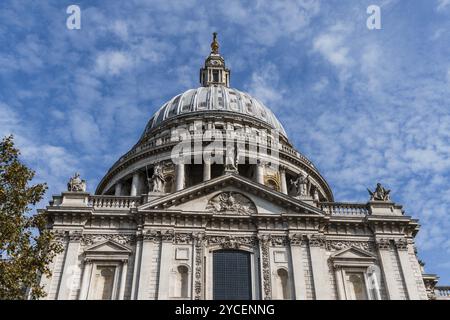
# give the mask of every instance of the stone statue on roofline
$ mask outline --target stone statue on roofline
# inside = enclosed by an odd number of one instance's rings
[[[367,189],[370,195],[370,201],[390,201],[390,192],[391,190],[386,189],[379,183],[378,182],[375,191],[373,192],[369,189]]]
[[[239,156],[237,148],[234,146],[231,148],[227,148],[226,152],[225,167],[225,172],[233,172],[238,173],[238,164]]]
[[[164,192],[164,186],[165,180],[163,172],[162,164],[161,163],[157,163],[154,167],[154,172],[151,178],[149,178],[149,185],[151,192]]]
[[[303,174],[305,173],[300,172],[295,180],[290,180],[291,187],[294,189],[294,196],[300,196],[304,197],[305,196],[309,196],[309,192],[311,185],[309,175]]]
[[[71,177],[67,185],[68,191],[71,192],[86,192],[86,181],[81,179],[79,173],[75,173],[73,177]]]

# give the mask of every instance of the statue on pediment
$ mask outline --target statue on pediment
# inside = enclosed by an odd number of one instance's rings
[[[238,171],[238,151],[236,147],[232,147],[234,148],[227,148],[226,152],[225,167],[225,172],[233,172],[237,173]]]
[[[390,192],[391,190],[386,189],[379,183],[378,182],[375,191],[373,192],[369,189],[367,189],[370,195],[370,201],[390,201]]]
[[[309,175],[303,174],[305,173],[300,172],[295,180],[290,179],[290,182],[291,186],[294,190],[294,196],[309,196],[309,192],[311,185]]]
[[[79,173],[75,173],[73,177],[71,177],[67,185],[68,191],[71,192],[86,192],[86,181],[81,179]]]
[[[148,179],[149,185],[151,192],[164,192],[164,186],[165,180],[163,172],[163,168],[161,164],[157,163],[154,167],[154,172],[151,178]]]

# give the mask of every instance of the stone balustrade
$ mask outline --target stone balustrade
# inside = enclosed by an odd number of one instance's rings
[[[89,206],[96,208],[111,209],[125,209],[137,207],[141,204],[141,197],[119,196],[94,195],[89,197]]]
[[[450,300],[450,286],[436,286],[435,289],[435,293],[436,299],[441,299]]]
[[[325,212],[330,215],[341,216],[364,216],[369,215],[369,211],[366,204],[347,203],[324,202],[319,204],[320,208]]]

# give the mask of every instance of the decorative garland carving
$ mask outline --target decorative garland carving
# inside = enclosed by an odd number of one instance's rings
[[[285,236],[275,235],[277,236],[270,236],[270,238],[272,246],[287,246],[289,243],[289,238]]]
[[[220,214],[249,215],[257,213],[256,207],[254,203],[247,197],[240,193],[234,192],[223,192],[210,199],[205,209],[214,212],[212,213]]]
[[[162,233],[161,234],[161,240],[164,241],[173,241],[175,235],[173,230],[168,230]]]
[[[324,248],[326,243],[325,238],[323,235],[311,235],[309,239],[309,243],[310,247],[320,247]]]
[[[258,237],[260,243],[260,247],[262,259],[262,266],[263,282],[263,286],[264,300],[268,300],[272,299],[271,277],[270,270],[269,250],[270,236],[266,235],[263,235]]]
[[[192,233],[175,233],[175,235],[173,239],[175,244],[188,244],[192,243],[193,236]]]
[[[83,236],[81,231],[73,230],[75,231],[71,231],[68,233],[69,241],[72,242],[79,242],[81,241]]]
[[[66,238],[68,232],[67,232],[63,230],[54,230],[52,231],[51,231],[53,235],[53,241],[56,243],[63,244],[65,242]]]
[[[378,249],[383,250],[389,250],[391,248],[391,244],[389,239],[381,238],[376,240],[376,245]]]
[[[202,277],[203,271],[203,252],[204,234],[200,233],[198,234],[192,235],[195,240],[195,269],[194,292],[194,299],[199,301],[202,297],[203,285]]]
[[[133,244],[136,240],[136,235],[132,235],[110,234],[86,234],[82,236],[82,243],[84,246],[88,246],[101,241],[108,240],[114,241],[121,244]]]
[[[291,245],[296,246],[301,246],[305,244],[305,240],[304,235],[296,233],[298,234],[293,234],[289,236],[289,241]]]
[[[395,244],[398,250],[403,251],[407,251],[408,249],[408,244],[409,244],[407,240],[402,238],[397,240],[396,239]]]
[[[255,246],[257,242],[255,237],[246,237],[224,236],[207,236],[206,239],[209,245],[210,244],[216,244],[220,245],[223,249],[238,249],[242,246],[244,245],[251,246]]]
[[[374,248],[373,242],[363,241],[357,241],[337,240],[327,240],[326,243],[326,248],[329,252],[334,250],[338,251],[347,248],[351,247],[355,247],[366,251],[373,251],[373,246]]]
[[[161,232],[159,231],[151,230],[147,230],[143,235],[143,240],[157,242],[159,242],[161,238]]]

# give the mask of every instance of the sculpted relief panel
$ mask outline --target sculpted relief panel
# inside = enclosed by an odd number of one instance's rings
[[[249,215],[257,213],[256,207],[254,203],[247,197],[241,193],[233,192],[224,192],[217,195],[210,199],[205,209],[213,212],[217,214],[222,214],[245,215]]]

